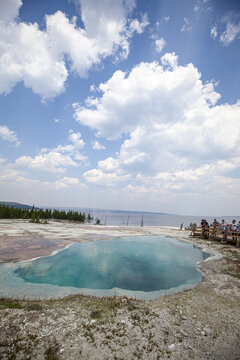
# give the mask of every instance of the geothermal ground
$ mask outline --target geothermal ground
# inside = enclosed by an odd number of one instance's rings
[[[0,262],[20,261],[46,255],[76,241],[92,241],[132,235],[162,235],[193,242],[198,246],[210,249],[216,255],[199,265],[204,274],[203,281],[192,290],[150,301],[142,301],[124,297],[100,298],[78,295],[56,300],[41,301],[21,300],[2,298],[0,302],[0,359],[46,359],[50,360],[65,359],[131,360],[136,359],[208,359],[223,360],[240,359],[240,250],[230,245],[198,239],[189,238],[190,231],[159,227],[136,227],[92,226],[66,222],[49,222],[49,224],[32,224],[21,220],[15,221],[1,220],[0,225]]]

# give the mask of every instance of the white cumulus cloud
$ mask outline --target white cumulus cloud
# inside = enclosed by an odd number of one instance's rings
[[[177,55],[173,53],[167,53],[162,57],[161,62],[141,63],[133,68],[128,74],[117,70],[108,81],[99,85],[100,96],[87,99],[84,106],[75,104],[75,117],[77,121],[96,131],[98,136],[113,139],[120,138],[123,133],[126,137],[116,155],[99,161],[97,167],[88,171],[84,175],[87,182],[101,185],[116,184],[127,182],[126,188],[139,196],[146,196],[146,188],[158,200],[163,196],[174,196],[181,191],[195,196],[211,191],[220,196],[224,184],[233,184],[230,193],[235,193],[239,182],[232,179],[226,181],[225,173],[240,166],[240,125],[239,121],[240,113],[240,100],[234,104],[218,104],[221,95],[215,91],[215,82],[202,83],[200,71],[192,64],[179,65]],[[215,183],[217,188],[213,191]]]
[[[5,23],[8,22],[12,21],[18,16],[19,10],[22,5],[22,1],[20,0],[1,0],[0,9],[0,21],[5,22]]]
[[[17,82],[23,81],[26,87],[29,87],[43,98],[48,98],[53,97],[61,93],[64,89],[64,84],[68,76],[68,72],[65,66],[63,59],[49,49],[49,41],[47,33],[38,29],[38,24],[29,24],[12,22],[8,24],[0,23],[0,94],[8,94],[13,88]]]
[[[22,167],[27,167],[31,169],[50,172],[64,173],[66,171],[66,167],[77,167],[78,165],[69,155],[65,155],[60,153],[56,151],[51,151],[47,153],[40,154],[34,157],[26,156],[25,155],[20,157],[16,160],[16,165]]]
[[[80,132],[75,132],[72,130],[70,130],[69,133],[69,138],[68,138],[70,142],[72,142],[74,148],[77,149],[82,149],[84,147],[85,143],[82,138]]]
[[[79,180],[78,178],[64,177],[60,179],[55,182],[56,189],[59,190],[57,189],[68,188],[70,186],[74,186],[79,185]]]
[[[99,143],[100,142],[96,140],[92,142],[92,146],[94,150],[101,150],[105,149],[105,145],[104,147],[103,145]]]
[[[34,157],[24,155],[15,160],[15,165],[18,167],[27,167],[31,169],[47,172],[58,173],[65,173],[69,167],[79,167],[79,162],[83,162],[87,160],[87,157],[78,150],[83,149],[85,144],[79,132],[76,133],[71,130],[69,132],[68,143],[65,145],[58,145],[56,148],[50,149],[45,148],[41,149],[40,153]]]
[[[9,129],[6,125],[0,125],[0,138],[6,141],[10,142],[15,143],[16,146],[18,146],[20,145],[20,141],[18,139],[17,135],[14,131]]]
[[[87,181],[88,182],[92,184],[96,184],[106,186],[114,186],[116,183],[123,182],[129,179],[129,176],[127,175],[119,175],[115,173],[105,173],[100,169],[95,169],[87,171],[83,175],[84,177]]]
[[[137,19],[135,19],[131,21],[129,27],[131,35],[132,34],[135,32],[139,34],[143,33],[145,29],[145,27],[149,25],[147,14],[144,14],[141,21],[140,21]]]
[[[220,36],[220,40],[224,45],[228,45],[234,41],[235,39],[240,37],[240,21],[236,23],[232,22],[231,19],[227,19],[226,22],[226,26],[225,30]]]
[[[217,39],[217,37],[222,45],[227,46],[234,42],[235,40],[240,39],[240,14],[238,13],[229,12],[219,21],[211,28],[211,32],[210,33],[212,38]]]
[[[160,53],[162,51],[166,44],[166,40],[165,42],[164,38],[160,38],[160,39],[155,40],[155,48],[156,52]]]
[[[59,11],[51,15],[46,15],[46,30],[40,30],[37,23],[26,23],[14,20],[17,16],[22,3],[20,0],[1,0],[0,6],[0,94],[6,94],[10,92],[17,82],[23,81],[26,87],[30,88],[44,99],[55,97],[64,91],[67,78],[70,70],[83,78],[94,64],[98,64],[108,56],[113,56],[117,59],[126,58],[129,53],[129,41],[134,33],[142,33],[148,22],[145,14],[141,20],[135,19],[129,20],[129,16],[135,5],[135,1],[121,0],[117,1],[105,0],[100,2],[96,0],[83,0],[79,1],[84,28],[76,26],[76,18],[68,19],[64,13]],[[70,69],[66,63],[66,56],[70,62]]]

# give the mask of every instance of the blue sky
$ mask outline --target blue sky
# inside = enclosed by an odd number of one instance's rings
[[[239,215],[240,173],[240,5],[239,1],[207,0],[167,0],[161,1],[123,0],[0,0],[0,200],[21,202],[43,206],[70,206],[151,211],[198,215]]]

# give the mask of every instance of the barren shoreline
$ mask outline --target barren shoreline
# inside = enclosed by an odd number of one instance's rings
[[[209,248],[224,256],[216,256],[200,264],[200,268],[204,273],[203,281],[193,289],[151,301],[139,301],[125,297],[105,298],[76,295],[59,300],[43,301],[11,301],[2,299],[0,303],[0,359],[50,359],[49,354],[56,359],[120,359],[124,360],[139,359],[240,359],[240,344],[239,340],[240,326],[240,250],[230,245],[198,239],[189,239],[189,232],[175,229],[159,227],[144,227],[92,226],[66,222],[51,222],[47,224],[32,224],[19,220],[2,221],[0,223],[0,262],[15,262],[49,254],[77,241],[92,241],[132,235],[163,235],[194,243],[197,246]]]
[[[47,224],[39,224],[31,223],[27,220],[0,220],[0,262],[15,262],[27,260],[42,256],[50,255],[53,251],[57,251],[72,243],[88,241],[110,240],[115,238],[129,236],[160,235],[177,238],[189,242],[189,231],[180,231],[176,228],[168,227],[155,227],[147,226],[143,227],[137,226],[117,226],[87,225],[79,223],[66,221],[51,221]]]

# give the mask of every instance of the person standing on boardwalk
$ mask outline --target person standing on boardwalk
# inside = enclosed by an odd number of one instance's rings
[[[231,226],[231,230],[235,232],[232,233],[233,238],[232,236],[232,240],[237,242],[237,238],[236,234],[237,228],[236,220],[232,220],[232,224],[229,226]]]
[[[231,229],[231,230],[236,231],[237,229],[237,227],[236,220],[232,220]]]
[[[218,221],[215,219],[214,218],[213,225],[214,229],[215,228],[219,226],[220,225]]]
[[[226,224],[224,218],[221,223],[221,228],[222,230],[226,230]]]
[[[238,222],[237,231],[240,232],[240,221]]]

